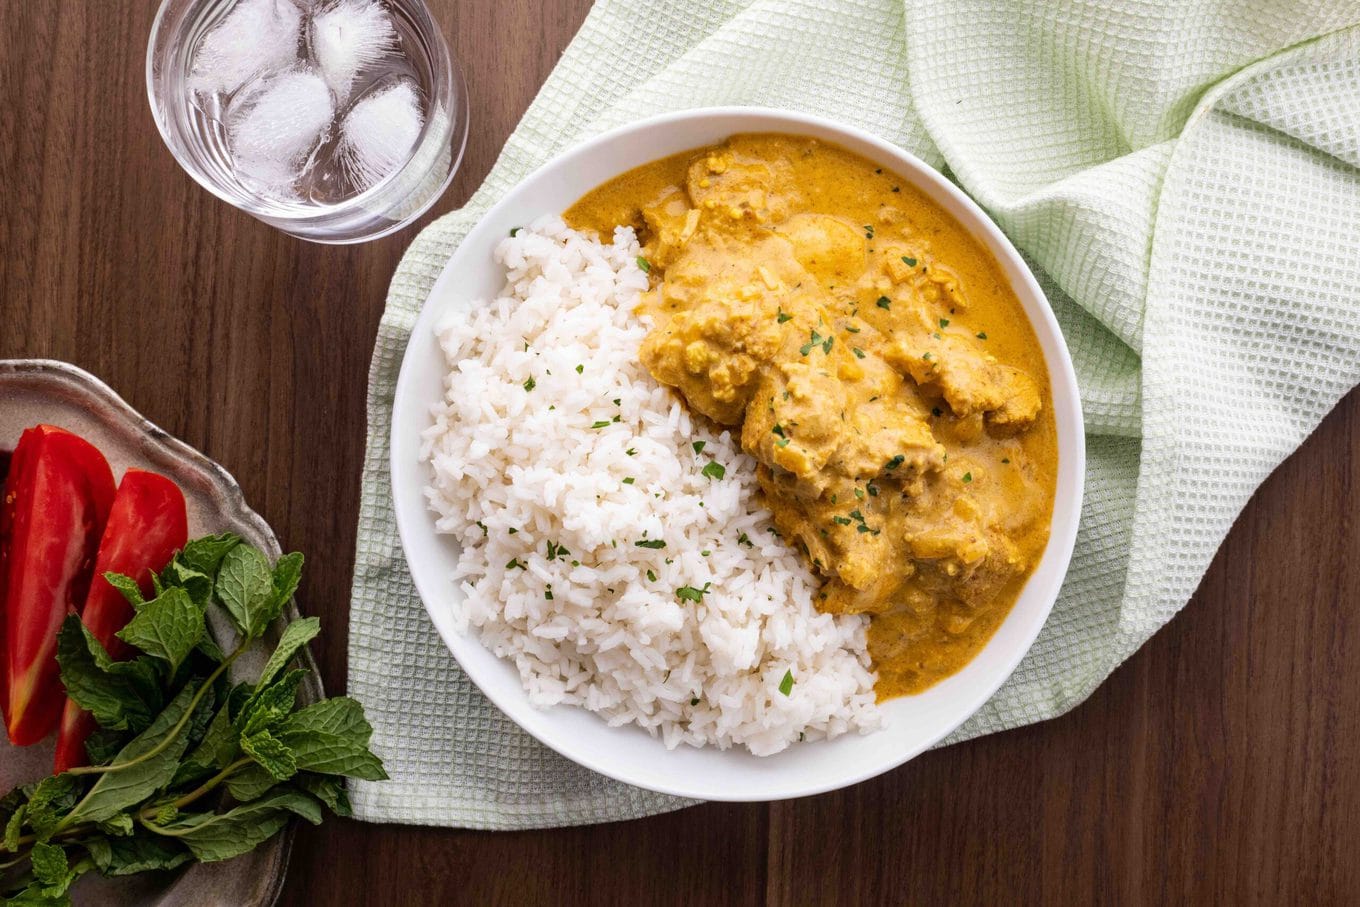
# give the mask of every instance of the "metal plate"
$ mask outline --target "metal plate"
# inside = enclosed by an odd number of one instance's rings
[[[139,415],[99,379],[69,364],[47,360],[0,360],[0,450],[12,450],[24,428],[45,422],[70,430],[94,444],[107,458],[117,479],[129,465],[161,473],[179,484],[186,498],[190,537],[231,531],[275,559],[280,553],[279,543],[264,520],[246,505],[239,485],[223,468]],[[147,874],[121,879],[104,879],[90,873],[73,890],[75,903],[96,905],[153,904],[163,907],[193,907],[228,904],[256,907],[273,904],[279,896],[291,847],[292,826],[251,853],[216,864],[191,864],[180,872]],[[50,773],[53,756],[53,740],[29,748],[15,748],[0,734],[0,792]],[[309,653],[304,650],[302,660],[309,673],[298,694],[304,705],[323,697],[321,678]],[[237,660],[230,673],[234,681],[254,679],[263,665],[263,657],[251,652]],[[292,602],[268,636],[273,642],[286,624],[300,615]],[[215,620],[214,635],[222,640],[226,628]]]

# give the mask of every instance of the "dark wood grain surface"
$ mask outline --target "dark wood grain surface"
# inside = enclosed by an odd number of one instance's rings
[[[1360,890],[1360,395],[1352,393],[1253,498],[1187,608],[1080,707],[1057,720],[930,753],[896,771],[847,791],[773,805],[708,805],[653,819],[590,828],[502,834],[333,822],[300,831],[285,898],[289,904],[766,903],[1358,903]],[[360,247],[326,248],[290,239],[207,195],[178,168],[158,137],[144,94],[144,49],[155,6],[152,0],[0,0],[0,356],[66,359],[98,374],[150,418],[227,466],[288,548],[306,550],[310,566],[299,598],[327,627],[316,652],[330,690],[343,689],[349,587],[363,441],[366,370],[388,280],[415,228]],[[473,124],[464,168],[435,214],[457,207],[471,193],[586,13],[588,0],[430,0],[467,72]]]

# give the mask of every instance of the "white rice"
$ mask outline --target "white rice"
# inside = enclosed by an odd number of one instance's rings
[[[648,280],[637,263],[638,245],[631,229],[617,229],[612,247],[569,229],[559,218],[546,218],[500,242],[495,257],[509,272],[502,296],[454,313],[438,330],[449,370],[443,401],[423,439],[422,458],[433,465],[434,481],[425,490],[439,528],[463,545],[455,577],[467,596],[456,614],[493,652],[514,662],[532,702],[541,707],[570,703],[597,712],[612,725],[636,723],[667,744],[745,746],[756,755],[774,754],[796,741],[832,738],[853,729],[866,733],[881,726],[864,638],[865,618],[821,615],[811,603],[816,580],[773,532],[770,516],[757,502],[754,464],[727,432],[692,417],[674,394],[656,383],[637,359],[646,326],[633,310]],[[726,469],[722,479],[702,473],[711,462]],[[639,546],[638,541],[665,542],[664,550]],[[786,696],[780,689],[787,673],[794,681]]]

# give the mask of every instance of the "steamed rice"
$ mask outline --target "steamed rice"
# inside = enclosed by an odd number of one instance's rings
[[[532,702],[541,707],[570,703],[597,712],[612,725],[636,723],[671,746],[738,745],[758,755],[774,754],[795,741],[831,738],[853,729],[866,732],[880,726],[862,617],[821,615],[811,603],[816,582],[799,558],[780,541],[756,496],[755,465],[726,431],[692,417],[673,392],[655,383],[637,357],[647,326],[633,310],[649,281],[637,263],[638,245],[631,229],[617,229],[612,246],[571,230],[558,218],[546,218],[500,242],[495,257],[508,271],[501,297],[455,312],[438,330],[449,371],[434,424],[424,435],[422,453],[435,475],[426,492],[440,531],[454,536],[463,546],[454,578],[466,596],[452,607],[461,626],[515,666]]]

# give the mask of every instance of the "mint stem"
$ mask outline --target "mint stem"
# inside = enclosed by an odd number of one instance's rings
[[[253,640],[248,638],[218,666],[199,688],[182,717],[161,742],[147,752],[125,762],[96,766],[79,767],[68,770],[69,775],[101,774],[128,768],[160,754],[173,742],[192,718],[204,696],[214,683],[244,651]]]

